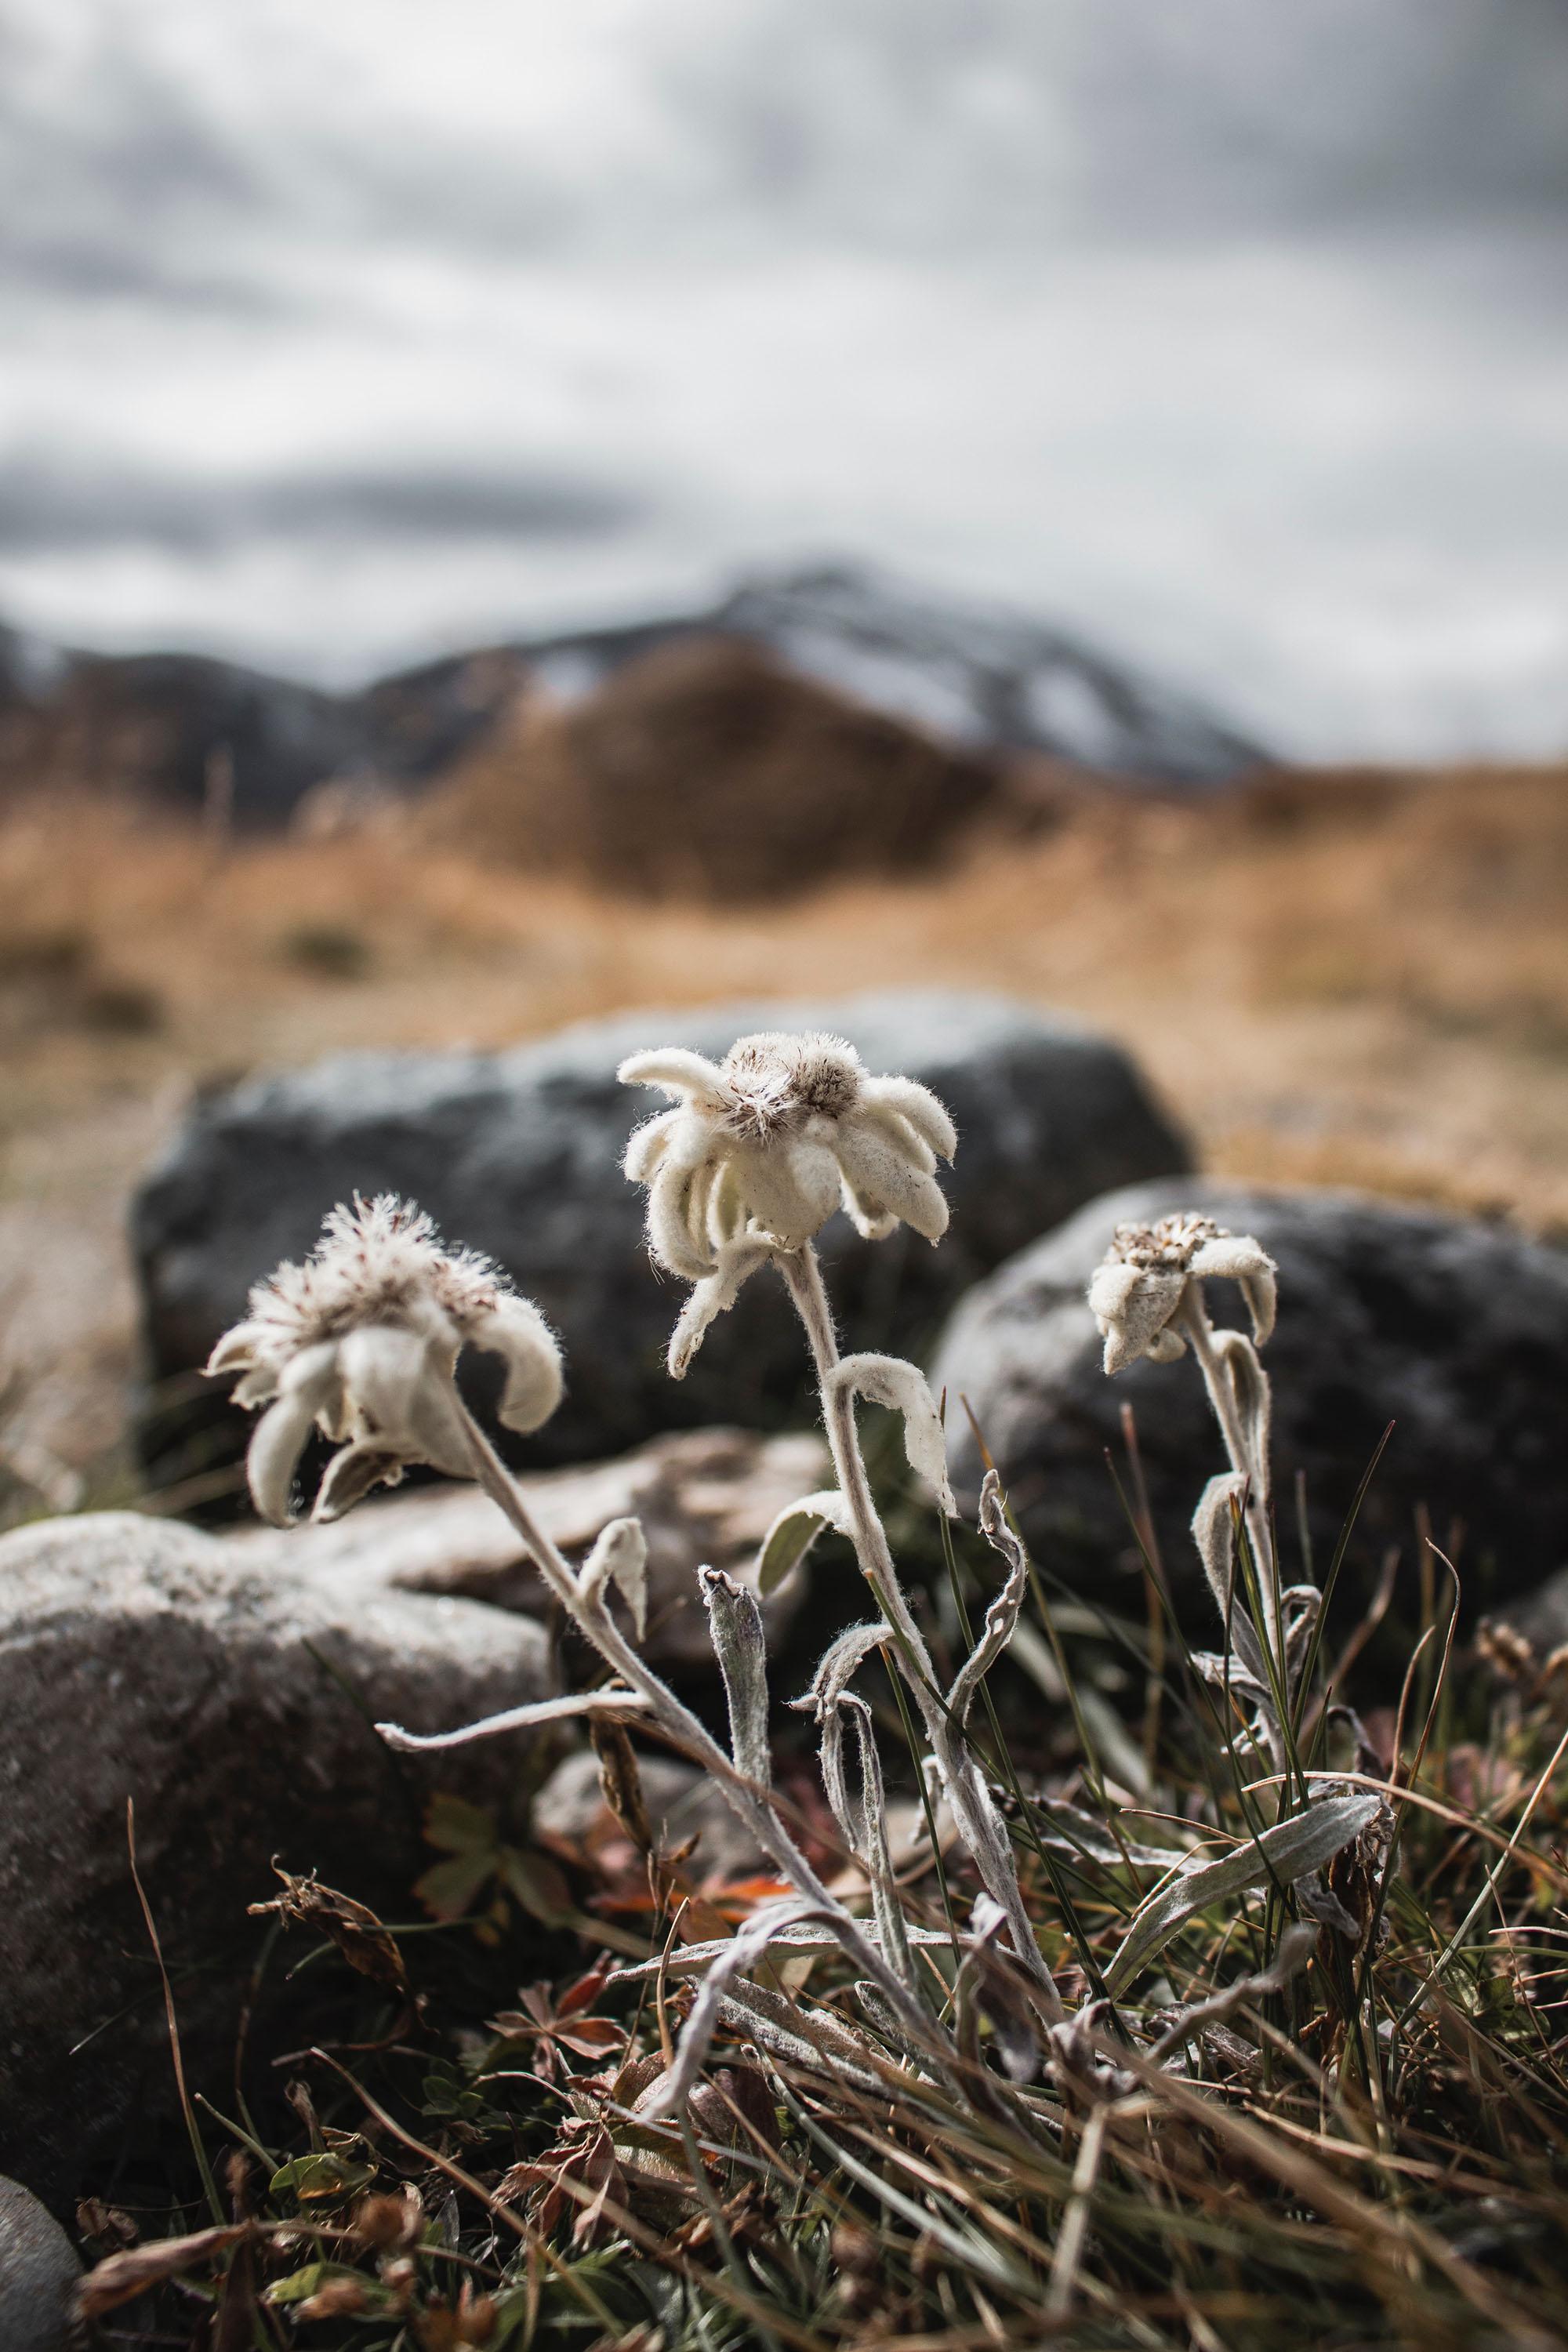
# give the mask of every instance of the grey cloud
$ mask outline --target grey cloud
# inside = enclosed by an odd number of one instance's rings
[[[247,481],[214,483],[100,463],[67,464],[52,457],[17,457],[0,464],[0,549],[13,555],[139,543],[198,555],[272,535],[292,539],[353,537],[455,539],[574,538],[619,529],[647,510],[644,502],[614,485],[591,482],[549,469],[466,473],[416,467],[356,473],[301,473]]]
[[[68,73],[28,70],[52,0],[0,1],[0,273],[79,300],[128,291],[170,304],[289,304],[300,280],[295,252],[312,241],[357,247],[392,239],[473,255],[658,249],[667,258],[720,239],[784,243],[804,238],[985,255],[1066,229],[1142,235],[1471,212],[1493,206],[1568,206],[1568,8],[1559,0],[671,0],[627,30],[620,70],[640,94],[644,145],[587,118],[571,167],[492,131],[468,138],[456,97],[410,124],[355,103],[300,109],[236,84],[220,112],[160,67],[132,10],[98,13],[96,36]]]
[[[822,226],[897,241],[1030,237],[1064,226],[1155,235],[1196,228],[1244,229],[1347,216],[1372,219],[1568,203],[1568,8],[1546,0],[756,0],[721,38],[669,47],[661,65],[671,102],[712,179],[763,211],[792,209]]]

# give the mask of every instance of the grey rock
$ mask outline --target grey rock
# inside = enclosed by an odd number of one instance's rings
[[[1526,1597],[1520,1605],[1508,1611],[1508,1622],[1531,1641],[1543,1659],[1568,1643],[1568,1566],[1552,1574],[1539,1589]]]
[[[80,2261],[60,2224],[27,2189],[0,2175],[0,2342],[7,2352],[69,2352],[82,2340],[75,2317],[75,2287],[81,2272]]]
[[[1343,1590],[1347,1599],[1368,1590],[1385,1545],[1400,1544],[1413,1582],[1418,1506],[1426,1506],[1436,1542],[1449,1549],[1461,1527],[1459,1567],[1472,1610],[1531,1588],[1568,1558],[1568,1255],[1489,1225],[1336,1192],[1263,1192],[1203,1180],[1131,1188],[1098,1201],[977,1286],[958,1310],[934,1358],[934,1382],[968,1400],[1037,1554],[1072,1580],[1140,1610],[1136,1553],[1104,1462],[1107,1449],[1122,1464],[1121,1407],[1131,1407],[1163,1555],[1176,1591],[1196,1597],[1201,1585],[1188,1524],[1207,1476],[1225,1465],[1194,1363],[1140,1364],[1108,1381],[1083,1291],[1116,1225],[1193,1206],[1237,1232],[1254,1232],[1279,1264],[1279,1315],[1266,1357],[1275,1397],[1276,1496],[1286,1561],[1297,1559],[1295,1481],[1302,1473],[1319,1571],[1325,1566],[1366,1466],[1389,1423],[1394,1433],[1361,1514]],[[953,1417],[954,1475],[973,1501],[981,1468],[966,1423]],[[1216,1321],[1245,1322],[1236,1286],[1215,1281],[1207,1290]],[[1126,1570],[1125,1584],[1105,1580],[1112,1561]]]
[[[826,1442],[809,1432],[766,1437],[730,1428],[668,1434],[618,1459],[535,1474],[519,1482],[542,1529],[574,1559],[585,1554],[605,1526],[622,1516],[639,1518],[648,1543],[648,1619],[643,1653],[661,1672],[713,1671],[713,1658],[695,1573],[705,1564],[753,1582],[757,1549],[779,1511],[829,1482]],[[478,1487],[443,1486],[373,1500],[336,1523],[241,1531],[227,1539],[227,1553],[264,1574],[275,1566],[332,1585],[361,1576],[384,1590],[463,1595],[506,1609],[542,1614],[549,1604],[540,1577],[508,1520]],[[789,1578],[763,1605],[771,1633],[781,1634],[803,1595],[804,1579]]]
[[[1118,1046],[998,996],[932,991],[616,1016],[500,1055],[359,1055],[247,1085],[200,1102],[134,1203],[132,1229],[155,1395],[142,1441],[163,1480],[207,1472],[240,1449],[243,1422],[191,1375],[243,1307],[250,1283],[312,1244],[326,1210],[354,1192],[395,1189],[430,1210],[449,1237],[489,1252],[545,1309],[566,1342],[569,1391],[564,1408],[515,1459],[539,1464],[617,1453],[665,1427],[721,1422],[764,1427],[804,1415],[805,1363],[799,1330],[780,1284],[764,1274],[713,1330],[685,1383],[671,1384],[663,1360],[683,1288],[649,1266],[642,1237],[642,1198],[619,1172],[626,1138],[660,1098],[616,1083],[616,1064],[637,1046],[675,1042],[721,1055],[740,1033],[768,1026],[829,1027],[850,1036],[873,1071],[900,1071],[931,1085],[953,1109],[962,1139],[947,1184],[954,1215],[939,1250],[903,1230],[879,1245],[862,1242],[840,1215],[826,1230],[823,1253],[845,1332],[854,1346],[913,1351],[930,1343],[953,1303],[975,1279],[1108,1186],[1187,1167],[1189,1152]]]
[[[128,1865],[126,1806],[134,1801],[140,1871],[175,1985],[188,2073],[226,2107],[239,2012],[262,1929],[245,1906],[276,1893],[270,1857],[322,1878],[390,1916],[406,1916],[411,1883],[433,1858],[420,1833],[423,1802],[436,1786],[468,1795],[508,1818],[518,1775],[518,1742],[503,1738],[432,1759],[395,1757],[375,1737],[365,1714],[440,1729],[542,1693],[546,1682],[546,1639],[536,1623],[467,1599],[400,1591],[366,1574],[318,1580],[273,1560],[257,1567],[216,1538],[129,1512],[44,1522],[0,1538],[0,2160],[50,2199],[75,2192],[88,2166],[113,2157],[131,2116],[140,2131],[177,2116],[158,1980]],[[249,2048],[264,2071],[269,2034],[287,2028],[287,2010],[253,2018]]]

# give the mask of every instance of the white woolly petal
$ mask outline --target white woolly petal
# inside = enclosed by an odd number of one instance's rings
[[[937,1164],[937,1155],[926,1139],[900,1112],[887,1104],[869,1102],[859,1105],[854,1115],[858,1123],[879,1129],[898,1154],[910,1164],[927,1175],[934,1174]]]
[[[674,1047],[643,1051],[626,1059],[616,1072],[621,1084],[657,1087],[679,1102],[689,1102],[716,1112],[731,1107],[733,1097],[730,1085],[718,1066],[694,1051]]]
[[[945,1232],[949,1214],[947,1201],[932,1177],[909,1163],[891,1144],[883,1128],[852,1114],[840,1123],[837,1151],[842,1176],[868,1215],[892,1213],[933,1243]]]
[[[735,1244],[743,1236],[748,1220],[747,1207],[734,1168],[727,1158],[715,1167],[713,1185],[708,1198],[706,1215],[709,1234],[714,1242],[722,1246]]]
[[[448,1345],[446,1330],[431,1340],[413,1331],[385,1325],[368,1327],[349,1334],[340,1346],[344,1410],[340,1424],[355,1443],[429,1465],[457,1478],[471,1475],[471,1458],[450,1381],[457,1335]]]
[[[1146,1354],[1163,1361],[1183,1350],[1176,1334],[1168,1335],[1177,1342],[1173,1349],[1164,1344],[1165,1328],[1180,1302],[1187,1276],[1175,1269],[1142,1269],[1111,1259],[1097,1268],[1089,1286],[1089,1303],[1106,1341],[1104,1369],[1108,1374],[1118,1371]]]
[[[429,1376],[429,1344],[420,1334],[395,1325],[370,1325],[348,1333],[339,1346],[339,1361],[346,1404],[357,1434],[383,1434],[395,1443],[407,1432],[414,1413],[414,1400],[419,1385]]]
[[[1264,1345],[1271,1334],[1277,1315],[1277,1265],[1253,1236],[1222,1235],[1202,1244],[1193,1258],[1191,1271],[1196,1277],[1233,1278],[1241,1286],[1253,1324],[1256,1344]]]
[[[935,1094],[920,1083],[902,1076],[884,1076],[866,1080],[861,1089],[863,1102],[887,1106],[905,1118],[941,1158],[952,1161],[957,1147],[957,1132],[950,1114]]]
[[[896,1215],[880,1208],[879,1204],[864,1202],[846,1179],[843,1184],[843,1206],[862,1237],[875,1241],[886,1240],[896,1231],[900,1221]]]
[[[475,1346],[502,1357],[507,1368],[506,1384],[497,1412],[507,1428],[524,1434],[539,1428],[556,1410],[564,1389],[561,1349],[542,1314],[533,1302],[511,1293],[503,1293],[492,1313],[474,1318],[468,1336]]]
[[[234,1327],[217,1340],[205,1368],[205,1376],[217,1378],[252,1367],[258,1344],[268,1335],[268,1327],[258,1320],[247,1320]]]
[[[1178,1360],[1186,1351],[1186,1341],[1180,1332],[1168,1325],[1152,1335],[1143,1351],[1149,1360],[1160,1363],[1170,1363]]]
[[[314,1413],[297,1397],[276,1402],[257,1423],[247,1454],[247,1473],[251,1499],[259,1517],[283,1528],[293,1522],[292,1486],[300,1457],[314,1423]]]
[[[679,1107],[657,1114],[636,1129],[628,1139],[623,1158],[623,1171],[632,1182],[644,1183],[649,1181],[671,1140],[673,1132],[684,1114]]]
[[[471,1478],[474,1473],[474,1460],[449,1376],[441,1367],[432,1366],[431,1377],[422,1381],[413,1394],[411,1416],[406,1434],[407,1458],[429,1465],[454,1478]]]
[[[253,1433],[247,1458],[247,1479],[253,1502],[258,1515],[275,1526],[288,1526],[293,1521],[292,1486],[298,1464],[319,1412],[335,1395],[338,1381],[336,1343],[328,1342],[305,1351],[286,1369],[279,1399],[261,1418]]]
[[[402,1476],[405,1463],[401,1454],[371,1441],[347,1445],[333,1456],[323,1477],[311,1515],[313,1521],[325,1524],[341,1518],[379,1484],[395,1484]]]
[[[826,1147],[803,1140],[738,1144],[730,1155],[737,1184],[753,1222],[787,1248],[797,1248],[815,1236],[840,1202],[839,1171],[832,1153]]]
[[[686,1218],[688,1231],[705,1248],[717,1249],[721,1236],[715,1230],[711,1209],[720,1173],[719,1166],[710,1158],[694,1170],[687,1199]]]
[[[674,1380],[683,1379],[713,1319],[732,1307],[744,1282],[774,1255],[771,1244],[742,1241],[719,1244],[717,1272],[696,1284],[672,1333],[668,1354],[668,1371]]]
[[[689,1213],[692,1187],[697,1171],[668,1154],[649,1186],[647,1207],[647,1235],[650,1251],[668,1270],[691,1281],[700,1281],[713,1271],[714,1260],[704,1234],[692,1232]]]
[[[1241,1286],[1252,1322],[1255,1344],[1260,1347],[1270,1339],[1276,1321],[1278,1293],[1275,1271],[1271,1265],[1268,1269],[1241,1278]]]
[[[279,1375],[275,1370],[266,1367],[258,1367],[247,1372],[238,1380],[231,1392],[231,1402],[247,1410],[255,1409],[270,1401],[278,1393]]]

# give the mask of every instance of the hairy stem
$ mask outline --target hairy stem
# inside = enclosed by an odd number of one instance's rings
[[[1050,1970],[1038,1947],[1017,1879],[1010,1839],[973,1751],[942,1701],[933,1662],[904,1593],[874,1500],[859,1444],[853,1394],[830,1377],[840,1360],[837,1337],[816,1251],[809,1242],[801,1251],[779,1255],[778,1265],[804,1325],[818,1376],[825,1424],[839,1487],[847,1503],[857,1559],[893,1632],[899,1665],[913,1696],[959,1831],[988,1892],[1005,1915],[1018,1955],[1034,1977],[1045,2012],[1054,2023],[1066,2015]]]
[[[1279,1579],[1268,1513],[1269,1464],[1257,1460],[1237,1411],[1234,1391],[1214,1345],[1214,1329],[1208,1319],[1201,1284],[1189,1280],[1176,1320],[1193,1349],[1233,1469],[1247,1481],[1246,1525],[1259,1582],[1265,1624],[1258,1630],[1278,1660],[1280,1654]]]
[[[923,2006],[852,1915],[825,1886],[760,1790],[626,1640],[600,1596],[584,1596],[570,1563],[537,1522],[498,1454],[454,1390],[477,1481],[514,1528],[550,1589],[579,1630],[628,1685],[647,1697],[652,1720],[710,1774],[725,1798],[791,1885],[827,1920],[849,1959],[884,1992],[911,2039],[951,2079],[950,2069]]]

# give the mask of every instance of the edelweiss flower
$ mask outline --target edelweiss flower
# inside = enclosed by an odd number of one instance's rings
[[[469,1250],[444,1251],[429,1217],[389,1194],[331,1211],[317,1248],[302,1265],[286,1263],[250,1292],[247,1318],[221,1339],[206,1368],[209,1376],[240,1373],[234,1399],[247,1407],[270,1406],[253,1433],[247,1464],[258,1513],[278,1525],[290,1522],[293,1475],[313,1425],[340,1446],[322,1481],[313,1516],[335,1519],[378,1483],[396,1484],[408,1464],[426,1464],[458,1477],[471,1475],[471,1460],[451,1381],[460,1349],[470,1344],[501,1356],[508,1371],[499,1418],[520,1433],[537,1429],[557,1406],[563,1387],[559,1348],[537,1307],[515,1293],[491,1261]]]
[[[833,1035],[760,1033],[739,1040],[719,1066],[684,1048],[667,1048],[634,1055],[619,1067],[621,1082],[658,1087],[676,1102],[634,1132],[623,1161],[627,1177],[648,1187],[648,1240],[655,1259],[698,1286],[671,1343],[670,1370],[680,1378],[713,1315],[732,1305],[742,1283],[775,1251],[801,1249],[842,1203],[867,1238],[885,1239],[901,1221],[935,1244],[947,1226],[948,1205],[934,1175],[938,1157],[952,1160],[957,1139],[950,1115],[931,1090],[907,1078],[868,1076],[853,1046]]]
[[[1089,1283],[1089,1301],[1105,1341],[1104,1370],[1110,1374],[1144,1357],[1162,1363],[1182,1356],[1187,1343],[1173,1323],[1190,1282],[1215,1276],[1237,1280],[1246,1297],[1258,1345],[1266,1342],[1273,1328],[1276,1309],[1275,1264],[1252,1236],[1234,1236],[1205,1215],[1191,1213],[1164,1217],[1152,1225],[1119,1225],[1106,1256]]]
[[[658,1087],[677,1103],[634,1132],[624,1162],[628,1177],[649,1186],[649,1241],[655,1255],[672,1271],[696,1282],[715,1272],[719,1248],[747,1234],[790,1251],[811,1240],[841,1202],[867,1237],[884,1239],[901,1220],[934,1244],[946,1228],[949,1209],[933,1173],[939,1157],[951,1160],[957,1141],[952,1119],[931,1090],[907,1078],[867,1076],[853,1046],[834,1035],[761,1033],[739,1040],[718,1066],[694,1053],[672,1047],[634,1055],[619,1067],[621,1082]]]

